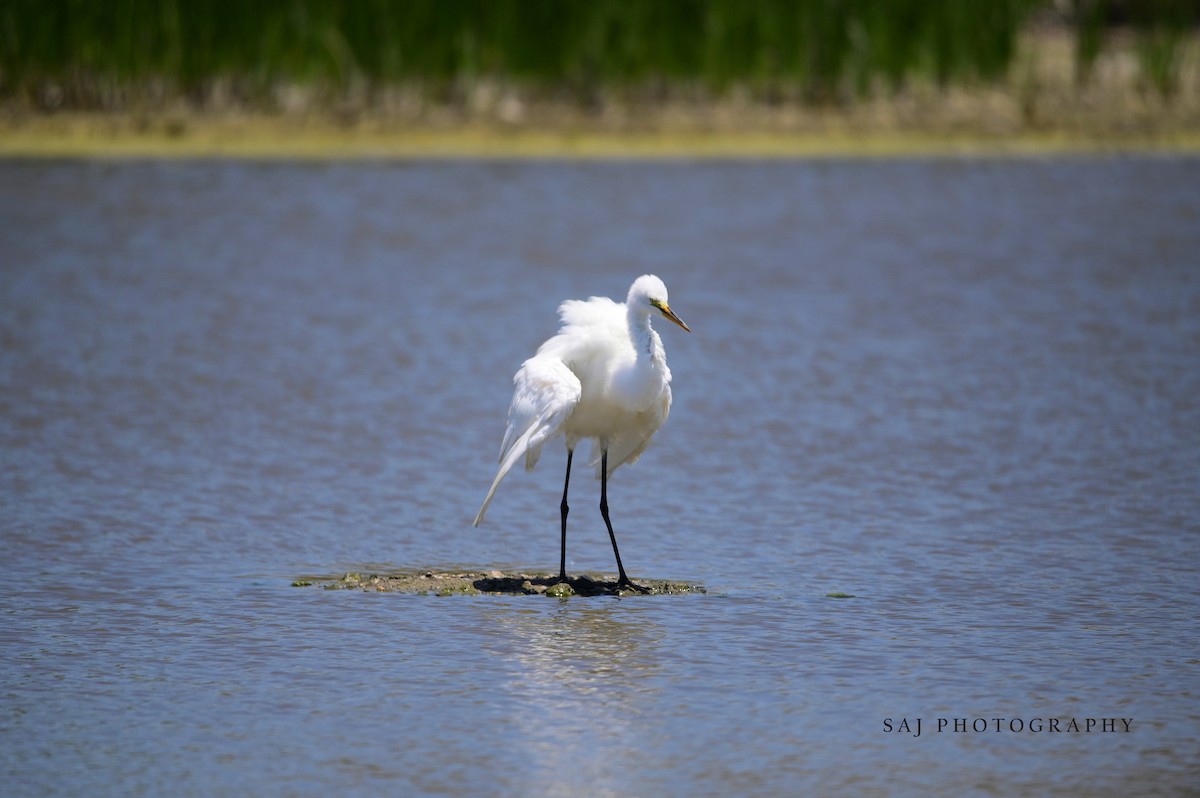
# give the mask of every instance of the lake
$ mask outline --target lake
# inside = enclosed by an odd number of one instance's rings
[[[6,795],[623,795],[1193,795],[1200,774],[1200,160],[1188,156],[759,161],[0,161],[0,556],[7,572],[0,598],[0,774]],[[555,330],[561,299],[623,295],[647,271],[665,279],[673,308],[694,332],[658,323],[675,381],[672,416],[638,464],[619,469],[608,484],[612,518],[630,576],[699,581],[706,595],[595,597],[397,595],[291,586],[299,577],[446,568],[557,570],[564,447],[552,441],[535,472],[509,474],[479,530],[470,523],[493,476],[515,369]],[[591,474],[576,462],[567,566],[573,572],[616,573]]]

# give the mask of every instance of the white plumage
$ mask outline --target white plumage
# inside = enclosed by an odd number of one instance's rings
[[[633,282],[624,304],[601,297],[563,302],[559,309],[562,326],[557,334],[542,344],[534,356],[525,361],[514,377],[514,391],[499,459],[500,467],[473,524],[480,525],[502,479],[523,456],[526,470],[534,468],[547,441],[564,434],[569,455],[562,504],[563,559],[559,577],[565,580],[565,533],[570,466],[575,446],[583,439],[594,440],[590,461],[602,481],[601,511],[612,538],[622,585],[633,586],[624,573],[607,512],[606,477],[623,464],[636,462],[667,417],[671,406],[671,376],[660,337],[650,324],[651,315],[657,313],[691,331],[669,308],[666,287],[658,277],[646,274]]]

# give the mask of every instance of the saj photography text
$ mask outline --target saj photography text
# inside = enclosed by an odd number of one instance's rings
[[[947,717],[923,718],[907,717],[885,717],[882,722],[883,733],[920,737],[922,733],[983,735],[990,734],[1127,734],[1133,731],[1134,718],[1112,717]]]

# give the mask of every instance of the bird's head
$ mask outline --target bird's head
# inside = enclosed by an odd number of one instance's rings
[[[659,311],[663,316],[690,333],[690,328],[673,312],[669,306],[666,286],[661,279],[654,275],[643,275],[636,280],[631,287],[627,299],[627,306],[644,308],[648,312],[652,309]]]

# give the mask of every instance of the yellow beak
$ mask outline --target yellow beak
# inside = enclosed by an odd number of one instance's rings
[[[680,326],[686,331],[691,332],[690,328],[671,310],[669,306],[665,304],[662,304],[658,306],[663,315],[663,316]]]

